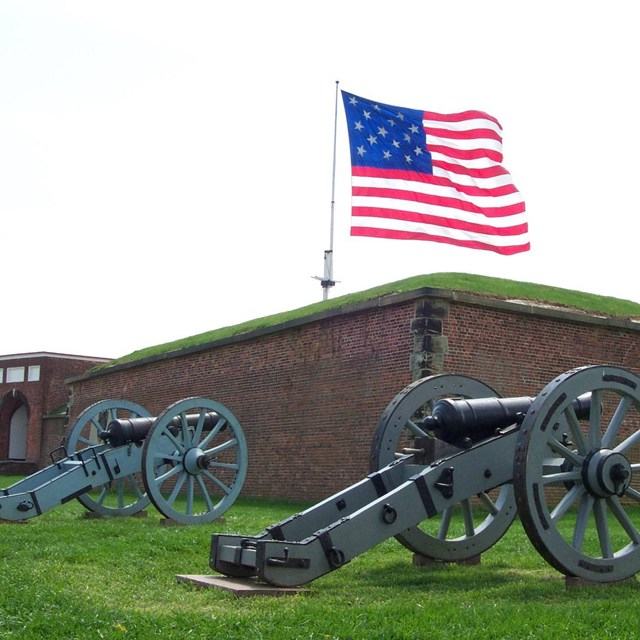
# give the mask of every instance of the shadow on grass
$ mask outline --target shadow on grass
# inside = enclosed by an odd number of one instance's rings
[[[400,590],[408,595],[412,593],[438,593],[457,594],[462,597],[474,594],[479,597],[496,600],[517,602],[550,598],[572,600],[578,596],[583,599],[637,596],[640,589],[640,584],[634,579],[614,583],[585,585],[575,588],[567,587],[564,576],[543,562],[539,565],[516,566],[499,560],[473,565],[464,565],[453,563],[437,563],[424,567],[413,566],[409,553],[406,562],[391,560],[372,566],[368,563],[360,565],[354,564],[347,579],[352,585],[374,589],[387,589]],[[340,580],[342,586],[345,580]]]

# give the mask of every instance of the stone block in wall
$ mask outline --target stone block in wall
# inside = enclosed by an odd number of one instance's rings
[[[448,337],[443,335],[444,327],[444,321],[448,316],[450,304],[446,301],[440,300],[421,300],[416,305],[416,316],[412,319],[410,329],[413,336],[413,350],[410,360],[410,369],[414,380],[444,371],[444,357],[448,352]]]
[[[424,299],[416,304],[416,317],[433,318],[446,319],[448,316],[450,305],[448,301],[435,299]]]
[[[412,320],[410,329],[413,334],[425,335],[442,334],[443,326],[442,320],[443,319],[419,316],[421,317],[416,317]]]
[[[434,354],[439,354],[446,355],[448,352],[448,337],[445,335],[433,335],[435,336],[430,336],[429,340],[430,352]]]
[[[445,373],[445,359],[444,354],[431,353],[425,352],[413,353],[410,358],[410,365],[413,381],[427,376]]]
[[[413,352],[410,357],[410,368],[412,372],[412,379],[417,379],[423,376],[422,371],[427,368],[427,356],[426,352]]]
[[[434,373],[445,373],[445,354],[440,354],[432,353],[429,357],[428,362],[430,365],[430,370]]]

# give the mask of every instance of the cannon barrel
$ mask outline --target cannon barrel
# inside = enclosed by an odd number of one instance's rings
[[[108,442],[114,447],[132,443],[139,443],[145,440],[157,417],[137,417],[126,419],[116,419],[111,421],[107,426],[106,430],[100,433],[99,436],[103,441]],[[204,430],[212,430],[219,420],[219,415],[214,412],[206,412],[204,420]],[[195,427],[200,419],[200,414],[187,414],[186,419],[187,425],[191,427]],[[168,426],[170,430],[174,429],[177,430],[181,428],[182,424],[180,417],[176,416],[170,422]]]
[[[521,422],[535,398],[529,397],[521,397],[505,398],[490,397],[473,399],[442,399],[436,402],[430,415],[423,419],[422,426],[439,439],[454,445],[469,444],[493,435],[499,430]],[[591,392],[574,399],[573,406],[578,419],[588,419],[591,405]]]

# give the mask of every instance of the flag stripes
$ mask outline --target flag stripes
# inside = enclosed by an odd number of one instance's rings
[[[352,168],[352,235],[399,239],[427,240],[510,255],[530,249],[524,202],[502,163],[502,146],[501,127],[496,119],[479,111],[471,111],[455,114],[442,114],[399,108],[372,102],[343,92],[351,148]]]

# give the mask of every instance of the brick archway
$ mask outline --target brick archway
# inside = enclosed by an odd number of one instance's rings
[[[0,460],[7,460],[9,455],[9,447],[11,419],[16,410],[21,407],[25,407],[27,416],[27,423],[28,425],[30,414],[30,406],[27,397],[20,391],[15,389],[10,392],[0,399]]]

